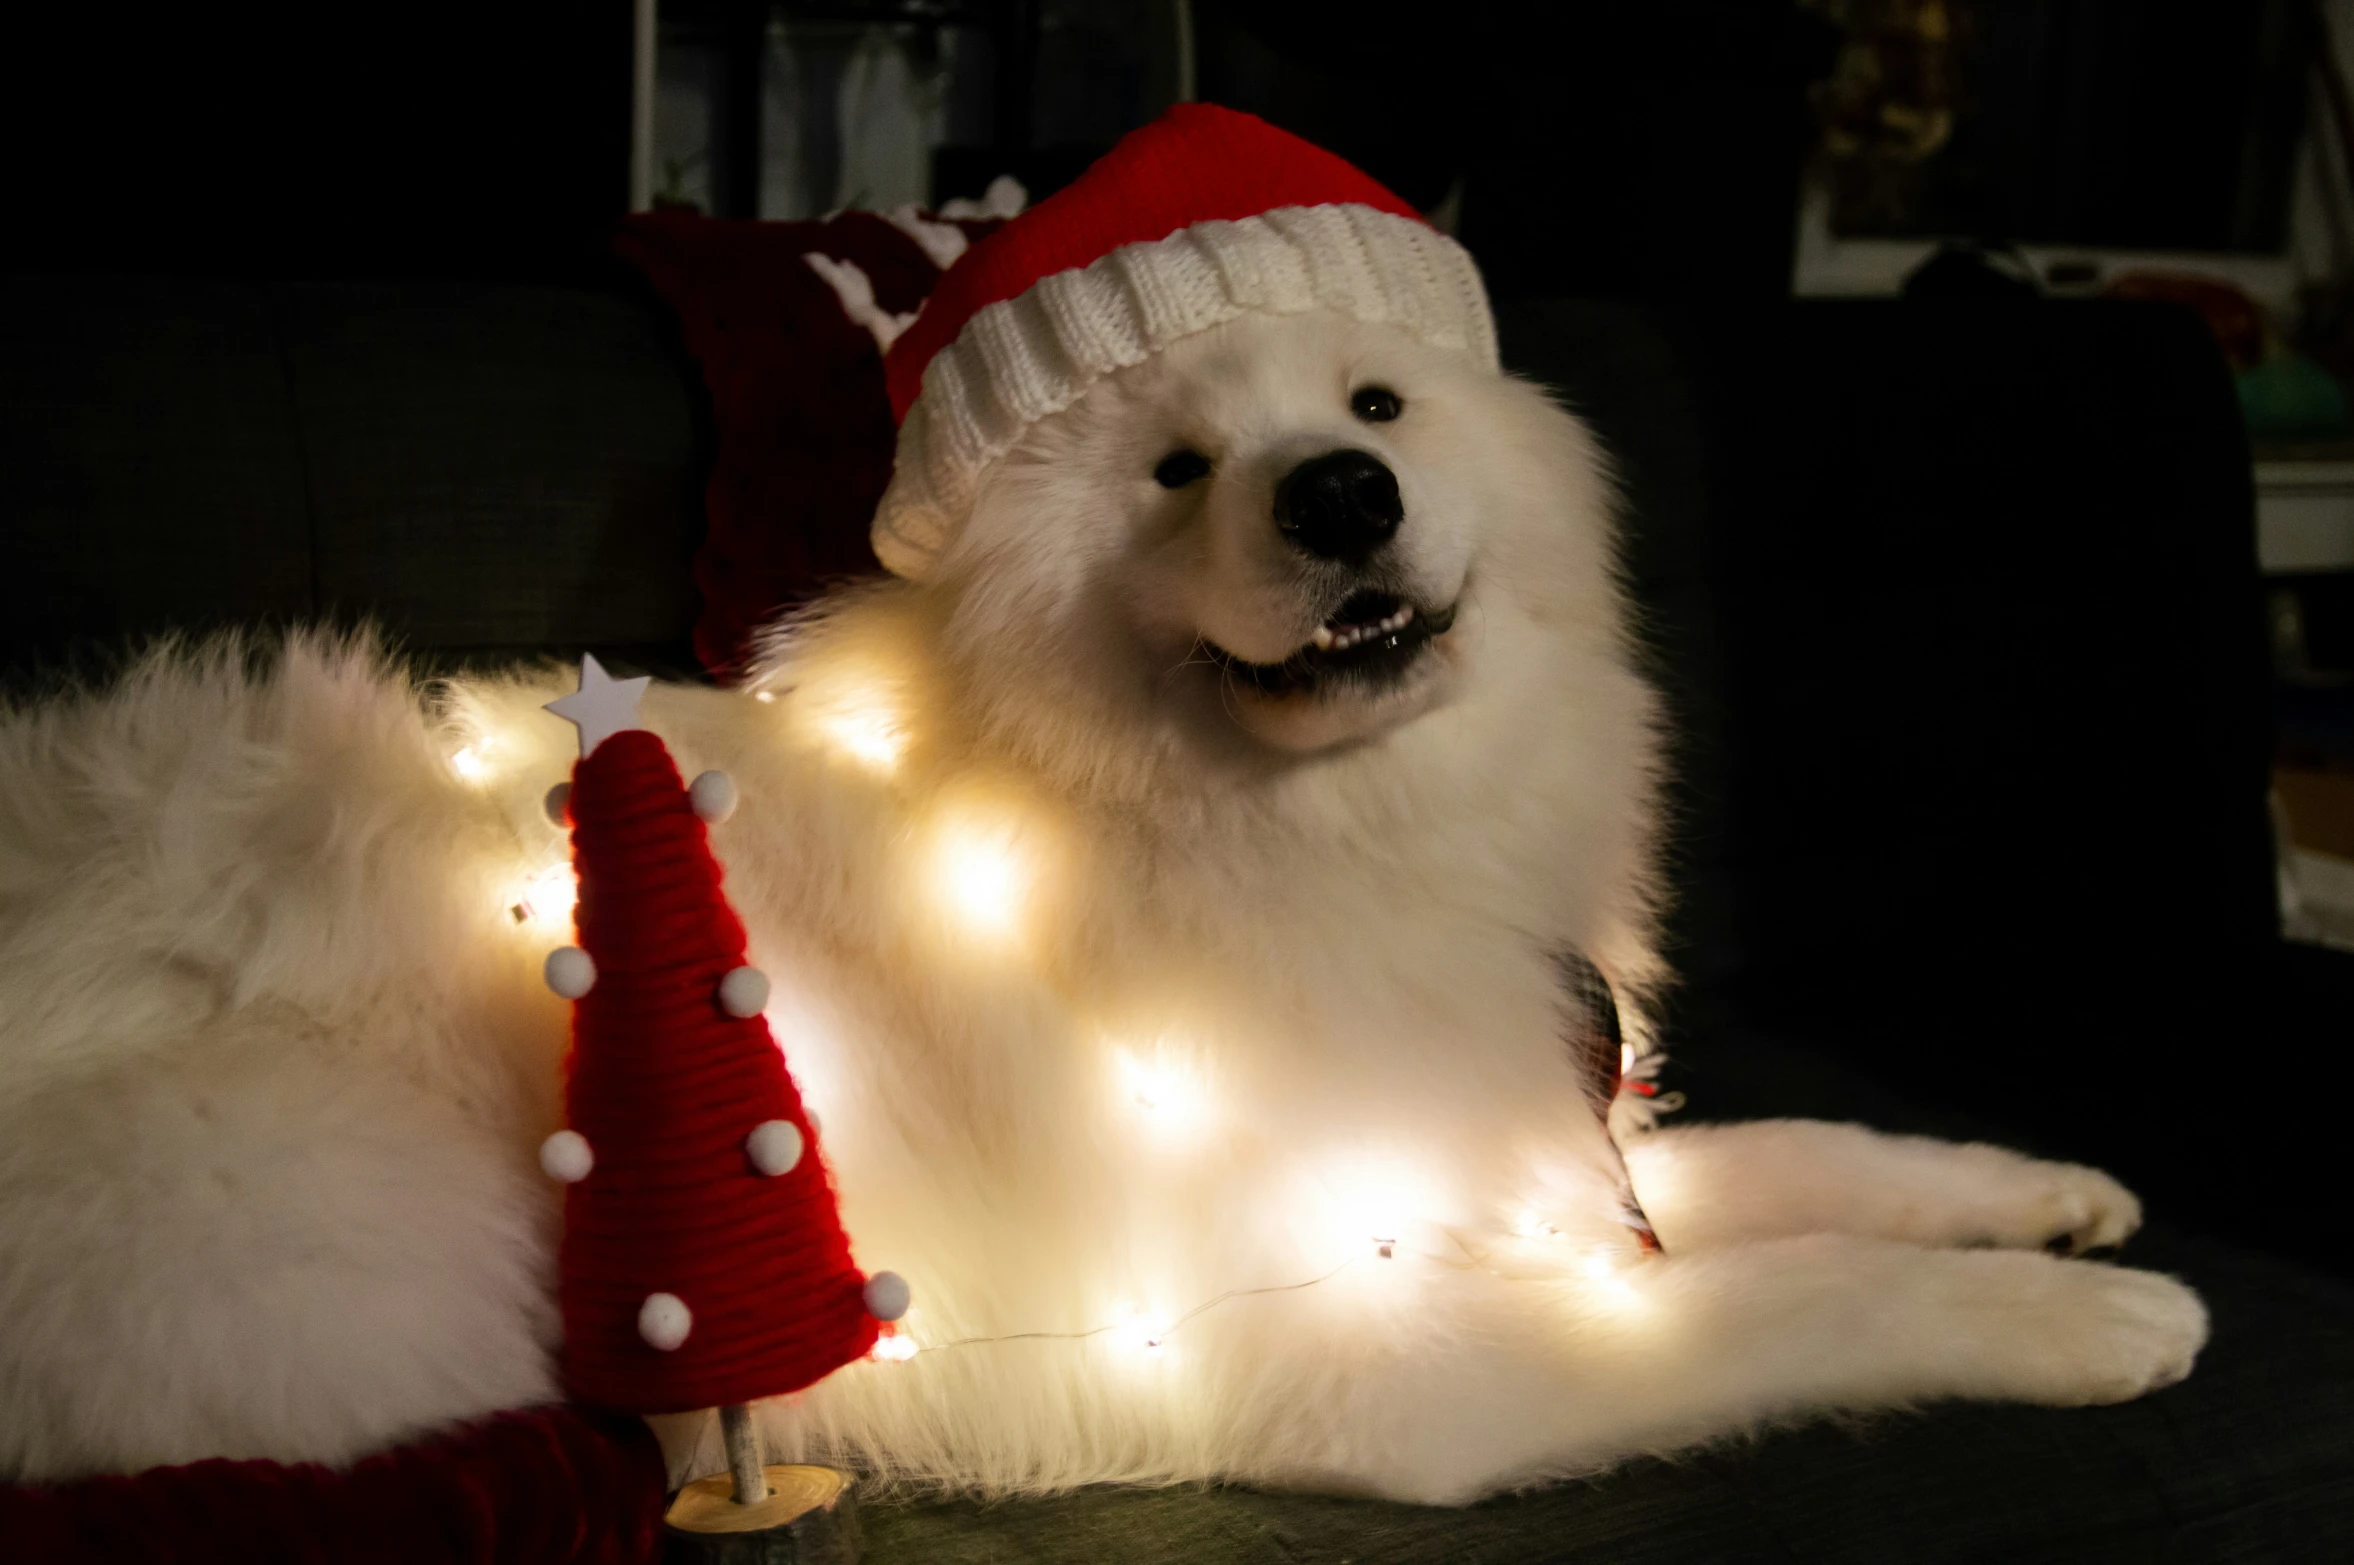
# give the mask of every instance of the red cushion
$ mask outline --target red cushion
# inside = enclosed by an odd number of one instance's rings
[[[879,349],[869,330],[847,319],[835,290],[802,259],[811,250],[857,265],[872,282],[879,307],[896,315],[919,309],[940,273],[911,237],[874,214],[850,211],[825,222],[734,222],[664,211],[628,219],[615,242],[620,255],[642,273],[675,315],[709,392],[716,444],[706,495],[707,532],[694,569],[704,603],[694,642],[705,668],[725,679],[741,669],[755,631],[785,609],[812,599],[836,581],[880,571],[867,539],[872,516],[889,479],[896,437]]]
[[[0,1558],[32,1565],[95,1565],[99,1562],[170,1562],[179,1565],[437,1565],[442,1562],[494,1565],[639,1565],[659,1557],[667,1478],[659,1446],[641,1419],[556,1406],[503,1414],[369,1457],[343,1471],[311,1464],[216,1460],[50,1486],[0,1486]]]

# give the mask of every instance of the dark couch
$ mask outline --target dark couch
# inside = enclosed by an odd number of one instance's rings
[[[1806,1113],[2005,1140],[2110,1165],[2149,1195],[2154,1220],[2128,1257],[2190,1277],[2214,1306],[2216,1339],[2189,1383],[2119,1409],[1967,1407],[1784,1434],[1459,1513],[1231,1490],[1083,1494],[1045,1503],[870,1506],[869,1561],[2332,1559],[2354,1548],[2354,1295],[2333,1109],[2314,1084],[2354,1013],[2347,961],[2277,940],[2265,824],[2266,694],[2245,450],[2222,367],[2194,321],[2153,306],[1802,305],[1714,317],[1536,300],[1503,310],[1506,358],[1565,393],[1609,438],[1629,497],[1629,575],[1683,732],[1675,804],[1673,953],[1686,977],[1665,1018],[1692,1116]],[[18,692],[105,667],[126,639],[173,627],[374,618],[429,665],[591,649],[666,672],[685,668],[704,423],[696,380],[658,315],[627,291],[16,278],[0,288],[0,658]]]

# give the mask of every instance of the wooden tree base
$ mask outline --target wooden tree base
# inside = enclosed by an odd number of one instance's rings
[[[855,1494],[847,1474],[831,1468],[802,1465],[773,1465],[765,1468],[769,1498],[747,1506],[733,1500],[733,1477],[726,1472],[693,1481],[680,1491],[666,1515],[664,1565],[857,1565],[860,1543]]]

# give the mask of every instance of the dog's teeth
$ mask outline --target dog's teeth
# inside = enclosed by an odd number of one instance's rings
[[[1329,623],[1316,627],[1311,643],[1317,650],[1329,652],[1345,651],[1373,641],[1396,636],[1416,619],[1416,611],[1410,604],[1402,606],[1378,620],[1343,625],[1338,628]]]

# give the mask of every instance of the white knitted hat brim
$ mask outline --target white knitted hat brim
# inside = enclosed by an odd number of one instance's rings
[[[1179,340],[1249,313],[1292,314],[1325,308],[1364,322],[1397,325],[1432,343],[1470,353],[1491,371],[1499,365],[1492,317],[1477,267],[1458,243],[1422,222],[1355,203],[1277,208],[1253,217],[1197,223],[1159,240],[1122,246],[1087,266],[1047,276],[1018,296],[977,310],[952,343],[931,360],[898,435],[894,472],[873,524],[872,543],[880,561],[898,576],[919,581],[930,572],[970,509],[980,476],[1037,421],[1072,405],[1098,378],[1142,361]]]

